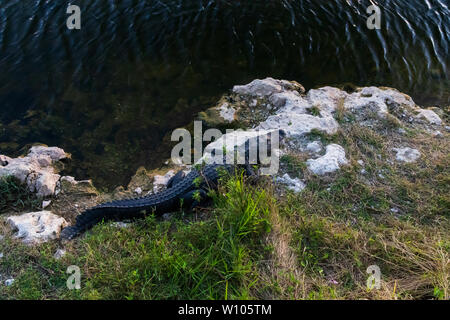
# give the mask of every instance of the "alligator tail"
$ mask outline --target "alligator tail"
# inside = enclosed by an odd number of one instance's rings
[[[74,238],[80,234],[81,232],[81,230],[76,226],[68,226],[61,231],[60,235],[60,239],[65,240],[70,240]]]
[[[70,240],[76,237],[83,232],[91,228],[96,224],[104,220],[112,220],[118,218],[118,213],[111,209],[109,210],[105,208],[93,208],[85,211],[80,215],[76,219],[76,224],[65,228],[61,231],[60,238],[66,240]]]

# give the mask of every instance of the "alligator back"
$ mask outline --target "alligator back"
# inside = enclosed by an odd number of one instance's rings
[[[85,211],[77,217],[75,225],[63,229],[60,237],[63,239],[71,239],[83,232],[91,228],[96,224],[102,221],[116,221],[139,218],[152,213],[159,215],[169,212],[179,210],[182,206],[185,207],[192,205],[192,199],[185,196],[196,189],[205,188],[216,188],[219,175],[218,169],[224,165],[212,164],[204,167],[201,171],[194,169],[183,179],[172,187],[155,194],[137,198],[112,201],[96,206]],[[231,169],[226,166],[227,170]]]

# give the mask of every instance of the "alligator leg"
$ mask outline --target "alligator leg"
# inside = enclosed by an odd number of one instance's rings
[[[184,171],[182,170],[178,171],[173,177],[170,178],[167,184],[167,188],[170,188],[174,186],[180,182],[180,181],[184,179],[185,175]]]

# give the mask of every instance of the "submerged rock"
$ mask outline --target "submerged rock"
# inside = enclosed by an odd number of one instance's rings
[[[24,243],[31,244],[37,244],[58,238],[61,230],[68,225],[65,219],[56,215],[49,211],[42,211],[27,213],[17,216],[11,216],[7,218],[7,222],[13,231],[17,231],[15,236],[21,239]]]

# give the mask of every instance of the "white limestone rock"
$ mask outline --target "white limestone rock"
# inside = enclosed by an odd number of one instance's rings
[[[1,156],[0,177],[13,176],[23,183],[27,184],[29,190],[36,193],[40,197],[46,197],[54,194],[58,182],[60,178],[54,165],[60,160],[71,156],[58,147],[33,146],[26,157],[12,158],[3,155]]]
[[[349,96],[346,92],[337,88],[327,86],[317,89],[313,89],[309,90],[306,97],[311,106],[317,106],[321,112],[325,112],[329,114],[334,113],[339,103]]]
[[[92,180],[85,180],[77,181],[74,177],[70,176],[64,176],[60,178],[60,182],[56,189],[57,194],[60,190],[67,194],[86,195],[98,195],[98,191],[94,186]]]
[[[132,225],[129,223],[124,222],[120,221],[117,221],[119,222],[115,222],[111,223],[111,227],[112,226],[119,228],[128,228]]]
[[[415,117],[419,118],[423,118],[427,120],[430,124],[439,125],[443,124],[441,119],[434,111],[427,109],[420,109],[419,107],[418,111],[418,115]]]
[[[305,183],[298,178],[291,178],[287,173],[277,179],[277,181],[287,186],[288,189],[293,191],[296,193],[298,193],[302,191],[306,187]]]
[[[296,91],[282,91],[284,92],[277,93],[270,96],[269,101],[277,110],[278,108],[278,113],[285,112],[294,113],[292,112],[301,113],[306,113],[311,106],[309,102]]]
[[[219,111],[220,115],[225,121],[230,123],[234,121],[235,120],[235,116],[236,110],[227,103],[224,103],[220,106]]]
[[[9,224],[13,231],[17,231],[15,236],[21,239],[24,243],[31,244],[36,244],[55,239],[59,236],[61,230],[68,225],[65,219],[52,213],[49,211],[42,211],[27,213],[17,216],[11,216],[7,218],[7,223]]]
[[[291,113],[281,112],[268,117],[265,121],[260,123],[255,129],[269,130],[282,129],[286,132],[287,136],[298,136],[310,133],[314,129],[331,134],[336,133],[339,127],[338,123],[336,121],[332,116],[322,117],[305,114]]]
[[[420,152],[416,149],[406,147],[402,148],[395,148],[392,150],[396,152],[396,160],[402,162],[411,163],[417,161],[420,157],[421,156]]]
[[[408,96],[394,89],[390,88],[368,87],[364,87],[349,95],[346,97],[344,104],[345,109],[353,111],[375,111],[382,119],[389,113],[389,109],[388,105],[399,106],[403,108],[412,110],[417,108],[413,100]]]
[[[42,209],[44,209],[48,207],[51,203],[53,201],[49,200],[46,200],[48,201],[43,201],[42,204]]]
[[[323,150],[322,145],[319,141],[314,141],[309,143],[308,143],[306,147],[306,150],[312,153],[319,153]]]
[[[218,160],[222,160],[222,156],[224,149],[227,156],[231,156],[234,154],[234,150],[243,151],[238,154],[242,154],[245,147],[245,143],[249,141],[257,143],[259,138],[267,139],[270,134],[279,130],[262,130],[257,129],[253,130],[246,130],[248,131],[238,130],[234,131],[221,136],[220,138],[209,144],[205,148],[203,157],[196,163],[200,164],[204,162],[209,163],[213,162],[214,157],[213,154],[215,154]]]
[[[54,259],[58,260],[65,256],[66,255],[66,251],[67,250],[59,248],[61,249],[57,249],[57,250],[54,255]]]
[[[174,170],[170,170],[164,175],[156,175],[154,176],[153,185],[153,192],[155,193],[159,191],[167,185],[169,181],[175,174]]]
[[[269,96],[274,93],[283,92],[283,80],[276,80],[272,78],[267,78],[262,80],[258,79],[254,80],[250,83],[246,85],[238,85],[233,87],[233,92],[240,95],[257,96],[261,97],[265,96]]]
[[[310,171],[318,175],[322,175],[336,171],[341,167],[339,166],[348,164],[348,160],[346,158],[345,152],[344,148],[339,145],[335,144],[331,144],[326,147],[326,151],[325,155],[316,159],[311,159],[307,160],[307,166]]]
[[[8,279],[4,281],[5,286],[10,286],[14,283],[15,279],[11,278],[12,279]]]

